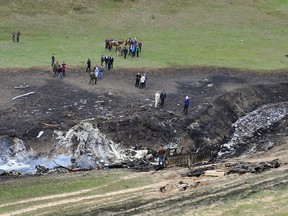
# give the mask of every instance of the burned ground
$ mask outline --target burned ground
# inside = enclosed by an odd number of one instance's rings
[[[104,80],[99,80],[97,85],[89,85],[89,75],[78,68],[68,70],[67,75],[62,81],[53,77],[49,69],[34,68],[30,69],[4,70],[0,73],[1,79],[1,119],[0,134],[23,139],[27,144],[37,151],[47,151],[53,143],[53,130],[58,129],[66,131],[82,119],[96,118],[95,122],[100,130],[112,140],[127,147],[156,149],[160,144],[176,143],[183,146],[189,146],[195,150],[209,146],[217,150],[219,146],[228,140],[234,130],[230,125],[240,117],[262,105],[267,104],[287,101],[288,97],[287,92],[288,88],[286,71],[260,72],[246,72],[233,69],[221,68],[194,68],[147,70],[131,70],[115,69],[104,72]],[[165,89],[167,93],[167,99],[163,109],[155,109],[153,104],[155,91]],[[134,87],[134,79],[137,72],[148,74],[147,88],[143,90]],[[182,114],[182,103],[187,94],[191,99],[188,117]],[[14,96],[33,91],[34,94],[19,99],[11,100]],[[30,86],[23,89],[14,89],[21,84]],[[45,131],[41,139],[36,138],[40,131]]]

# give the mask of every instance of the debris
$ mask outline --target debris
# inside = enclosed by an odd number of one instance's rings
[[[54,163],[60,168],[62,168],[68,171],[69,172],[85,171],[88,171],[93,169],[93,167],[92,167],[89,169],[84,169],[72,167],[73,168],[66,167],[57,163],[53,160]]]
[[[220,177],[225,175],[225,171],[219,170],[208,170],[204,172],[204,176],[205,176]]]
[[[64,166],[57,163],[53,160],[54,163],[61,168],[62,168],[70,172],[74,172],[79,170],[75,168],[69,168]]]
[[[180,191],[184,191],[185,190],[189,187],[191,187],[191,185],[182,181],[181,181],[177,184],[177,188],[178,187]]]
[[[246,162],[242,162],[239,164],[237,164],[228,171],[227,174],[236,173],[240,174],[251,173],[259,173],[263,172],[272,168],[276,168],[280,167],[280,163],[279,163],[278,159],[276,159],[269,162],[252,163]]]
[[[161,188],[160,186],[160,191],[161,193],[166,192],[166,188],[165,187],[167,186],[162,186]]]
[[[36,165],[35,168],[37,169],[36,174],[39,175],[44,175],[49,173],[49,168],[47,168],[41,165]]]
[[[11,99],[13,100],[23,97],[33,94],[35,93],[33,92],[28,92],[28,93],[16,96]]]
[[[41,123],[43,124],[45,128],[54,128],[58,127],[58,126],[46,123]]]
[[[195,181],[197,182],[193,182],[191,185],[192,189],[193,188],[197,187],[200,183],[200,181]]]
[[[40,138],[44,133],[44,131],[40,131],[38,135],[37,134],[37,138]]]
[[[216,169],[213,167],[215,166],[208,166],[206,167],[194,168],[190,170],[188,174],[187,175],[187,176],[192,177],[201,177],[199,176],[204,175],[205,171],[210,170]]]
[[[13,87],[16,89],[22,89],[27,88],[31,85],[24,85],[21,84],[18,86]]]

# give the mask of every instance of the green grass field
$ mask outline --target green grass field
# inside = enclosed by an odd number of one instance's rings
[[[267,70],[276,69],[286,69],[288,64],[288,58],[284,56],[288,53],[288,27],[288,0],[257,0],[251,1],[229,0],[204,0],[167,0],[163,1],[141,0],[56,0],[52,1],[38,0],[0,0],[1,5],[0,10],[0,68],[15,67],[49,66],[53,51],[60,62],[64,61],[70,66],[81,66],[85,67],[87,58],[92,58],[92,65],[100,63],[100,55],[112,55],[115,59],[115,66],[127,68],[155,68],[185,66],[212,66]],[[104,41],[106,37],[123,40],[129,37],[135,37],[143,43],[143,50],[139,58],[125,60],[117,56],[115,51],[104,50]],[[19,30],[21,34],[19,43],[13,43],[11,35],[12,30]]]

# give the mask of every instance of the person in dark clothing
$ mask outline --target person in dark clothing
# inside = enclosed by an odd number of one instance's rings
[[[111,64],[111,68],[113,68],[114,59],[111,55],[110,57]]]
[[[21,34],[19,31],[19,29],[16,33],[16,41],[19,42],[19,38]]]
[[[157,153],[157,154],[159,158],[158,162],[158,166],[161,166],[159,165],[164,166],[165,165],[164,162],[165,155],[166,151],[163,145],[161,144],[159,149]]]
[[[88,57],[87,64],[86,72],[90,72],[91,70],[91,61]]]
[[[137,57],[139,57],[140,49],[140,47],[138,45],[136,48],[136,53]]]
[[[55,61],[55,57],[54,52],[51,57],[52,62],[51,64],[52,68]]]
[[[14,31],[12,31],[12,41],[15,42],[16,32]]]
[[[107,69],[110,70],[111,68],[111,58],[110,57],[106,57],[107,59]]]
[[[186,116],[188,113],[188,109],[190,102],[189,98],[187,95],[184,101],[184,110],[183,111]]]
[[[135,87],[138,87],[139,88],[141,76],[139,72],[137,75],[136,73],[136,78]]]
[[[107,56],[104,57],[105,62],[105,66],[107,69],[109,57]]]
[[[101,59],[101,64],[102,66],[105,60],[105,58],[102,54]]]
[[[110,39],[106,38],[105,41],[105,49],[109,49],[109,45]]]
[[[126,45],[123,49],[124,58],[125,60],[128,52],[128,48],[127,50]]]
[[[160,107],[163,107],[164,106],[164,102],[166,98],[166,93],[164,89],[160,95]]]
[[[58,67],[58,77],[59,79],[63,79],[63,75],[62,68],[59,64]]]

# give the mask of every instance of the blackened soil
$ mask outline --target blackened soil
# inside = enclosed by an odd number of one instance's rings
[[[226,141],[232,133],[231,123],[235,122],[238,118],[264,104],[286,101],[288,100],[288,76],[286,71],[271,71],[265,72],[247,71],[225,68],[201,67],[197,68],[168,68],[155,70],[141,69],[113,69],[109,71],[104,71],[104,80],[98,80],[97,85],[89,85],[89,74],[84,72],[84,68],[75,68],[68,70],[66,77],[61,80],[53,77],[50,68],[12,69],[3,69],[0,73],[1,94],[0,105],[0,136],[18,137],[24,140],[28,145],[39,152],[47,152],[53,144],[54,136],[53,130],[61,130],[66,131],[81,120],[95,117],[95,122],[101,131],[114,141],[128,147],[156,149],[160,144],[176,143],[185,146],[189,146],[191,151],[207,146],[214,147],[216,152],[220,144]],[[155,109],[154,104],[154,96],[156,91],[166,90],[167,96],[164,107]],[[138,72],[142,74],[146,73],[148,77],[146,89],[134,88],[135,76]],[[186,95],[190,97],[191,101],[188,116],[183,114],[183,101]],[[15,100],[11,98],[29,92],[35,93]],[[22,89],[14,88],[22,84],[30,86]],[[36,138],[40,131],[45,131],[41,138]]]

